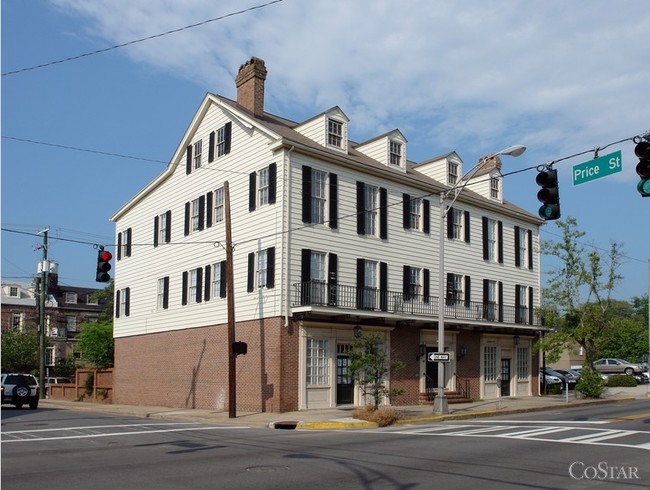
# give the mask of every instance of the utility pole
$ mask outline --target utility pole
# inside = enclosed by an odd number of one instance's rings
[[[234,351],[235,333],[235,314],[234,291],[233,262],[233,251],[229,186],[228,180],[224,184],[225,229],[226,231],[226,286],[228,321],[228,331],[227,335],[228,343],[228,364],[229,398],[228,404],[229,410],[229,418],[236,418],[236,355]]]
[[[48,256],[48,231],[47,227],[43,232],[42,256],[40,285],[39,292],[39,354],[39,376],[40,396],[41,400],[45,398],[45,371],[46,349],[47,349],[45,331],[45,308],[47,292],[47,273],[49,269]]]

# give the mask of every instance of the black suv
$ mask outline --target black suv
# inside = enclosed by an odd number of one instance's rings
[[[30,374],[2,373],[1,378],[2,404],[12,404],[20,409],[24,404],[28,404],[31,409],[37,409],[39,401],[39,387],[38,382],[34,376]]]

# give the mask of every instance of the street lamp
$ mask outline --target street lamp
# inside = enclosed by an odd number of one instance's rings
[[[440,213],[439,236],[439,285],[438,292],[439,296],[438,313],[438,352],[444,352],[444,337],[445,333],[444,316],[445,297],[444,292],[444,245],[445,241],[444,230],[445,218],[449,210],[467,184],[481,168],[482,168],[493,158],[500,155],[507,155],[515,157],[519,156],[524,153],[526,147],[522,145],[514,145],[483,158],[454,185],[449,189],[440,193]],[[434,400],[433,412],[439,414],[448,414],[448,403],[444,391],[445,377],[444,362],[440,361],[438,365],[438,392]],[[445,208],[445,199],[455,190],[455,195],[449,207]]]

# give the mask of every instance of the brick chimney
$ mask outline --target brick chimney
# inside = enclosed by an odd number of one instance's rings
[[[256,116],[262,116],[264,111],[264,84],[267,74],[264,60],[255,57],[252,58],[240,66],[238,74],[236,78],[237,96],[237,103],[248,109]]]

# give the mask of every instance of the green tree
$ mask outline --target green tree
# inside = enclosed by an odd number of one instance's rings
[[[2,334],[1,340],[1,348],[2,352],[1,361],[1,368],[3,372],[17,372],[28,373],[39,370],[39,344],[38,335],[34,332],[22,332],[15,330]]]
[[[76,348],[83,353],[83,358],[95,367],[102,369],[112,367],[114,362],[114,351],[113,328],[112,323],[86,323],[81,326],[81,332],[79,335],[79,341]]]
[[[360,387],[364,397],[369,396],[373,399],[373,410],[377,410],[382,400],[386,397],[390,398],[402,394],[403,390],[391,390],[386,387],[387,375],[403,368],[405,364],[400,361],[390,362],[389,356],[385,349],[383,335],[374,331],[366,331],[354,340],[349,356],[350,360],[349,372],[356,385]]]
[[[64,358],[59,360],[53,368],[53,375],[59,377],[74,377],[76,368],[74,354],[69,354]]]
[[[606,256],[602,257],[596,249],[587,252],[580,242],[585,233],[577,230],[577,221],[570,217],[565,221],[556,222],[562,233],[562,239],[557,242],[543,241],[542,246],[542,253],[558,258],[560,266],[549,271],[547,285],[542,294],[541,314],[545,318],[546,326],[552,329],[538,342],[537,347],[546,351],[547,359],[550,363],[556,362],[564,349],[571,349],[577,344],[582,347],[585,355],[585,370],[593,369],[592,364],[598,357],[598,350],[603,341],[603,336],[610,330],[616,310],[611,296],[617,284],[622,278],[617,272],[622,256],[621,245],[613,241]]]

